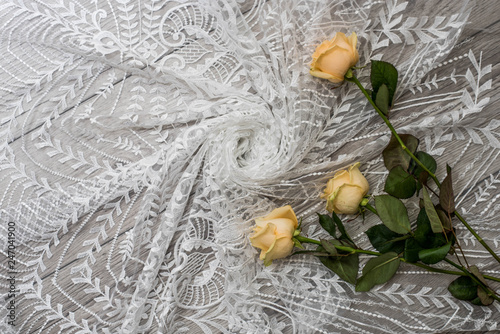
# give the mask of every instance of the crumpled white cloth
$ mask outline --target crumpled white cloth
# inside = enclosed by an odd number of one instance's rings
[[[291,204],[303,220],[304,232],[313,237],[323,236],[314,214],[325,209],[318,195],[331,172],[359,160],[375,194],[382,192],[385,175],[380,153],[390,136],[353,84],[336,87],[309,75],[310,55],[322,40],[331,38],[336,31],[359,34],[360,66],[374,58],[393,62],[400,72],[400,84],[391,118],[398,129],[421,138],[421,148],[437,156],[440,169],[447,161],[455,170],[457,200],[470,222],[494,248],[498,249],[500,223],[496,222],[499,142],[495,131],[500,122],[493,106],[492,59],[488,44],[450,56],[474,6],[468,1],[441,1],[434,4],[398,0],[272,1],[140,1],[9,0],[0,4],[0,79],[0,120],[0,245],[7,256],[9,221],[15,225],[16,327],[9,326],[9,309],[2,307],[2,332],[81,333],[421,333],[458,330],[496,330],[500,319],[498,306],[475,307],[452,298],[445,289],[450,278],[403,265],[394,279],[368,293],[357,293],[312,257],[298,256],[278,261],[266,269],[247,240],[253,218],[284,204]],[[486,272],[499,275],[499,270],[466,232],[458,226],[466,254]],[[378,221],[370,215],[346,223],[350,233],[361,247],[370,247],[364,231]],[[368,83],[368,68],[358,71],[361,81]],[[415,203],[409,215],[415,215],[419,203]],[[2,282],[2,298],[9,292]]]

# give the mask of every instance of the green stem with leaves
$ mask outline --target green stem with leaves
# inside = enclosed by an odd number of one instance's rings
[[[392,134],[400,144],[402,148],[423,170],[427,172],[429,176],[433,179],[436,185],[440,188],[441,184],[434,173],[433,173],[418,159],[414,155],[406,146],[405,144],[399,136],[387,117],[378,107],[372,99],[368,92],[354,74],[352,74],[352,77],[345,79],[356,84],[379,115],[383,120],[390,130]],[[492,256],[500,264],[500,258],[472,228],[459,213],[456,209],[454,212],[455,215],[460,221],[473,235],[478,241]],[[366,208],[373,212],[370,208]]]
[[[399,143],[404,151],[425,171],[427,172],[430,177],[434,180],[436,184],[440,187],[440,183],[434,173],[433,173],[421,162],[416,158],[412,152],[408,149],[403,141],[397,133],[395,129],[383,112],[378,107],[372,99],[369,94],[354,74],[353,74],[351,78],[345,79],[355,83],[362,92],[373,107],[388,127],[393,135]]]
[[[469,275],[466,269],[458,265],[454,264],[460,271],[454,271],[437,268],[432,267],[424,264],[406,261],[404,258],[400,258],[400,261],[422,268],[430,272],[440,273],[453,275],[460,276],[469,276]],[[356,248],[340,246],[334,246],[338,249],[342,251],[347,251],[351,253],[366,254],[368,255],[379,256],[383,254],[378,252]],[[321,245],[321,241],[313,239],[299,235],[294,237],[297,240],[302,243],[308,243],[312,244]],[[500,282],[500,278],[492,277],[494,276],[483,275],[484,278],[494,281]]]
[[[463,272],[466,276],[470,277],[473,281],[484,289],[488,294],[490,296],[495,299],[495,300],[500,301],[500,297],[498,297],[498,295],[482,282],[474,275],[467,270],[463,267],[448,259],[445,259],[445,261]]]

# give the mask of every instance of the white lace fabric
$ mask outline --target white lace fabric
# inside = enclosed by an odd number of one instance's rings
[[[353,84],[346,84],[334,89],[330,83],[310,76],[308,67],[314,47],[338,31],[358,33],[361,66],[373,58],[393,62],[400,72],[400,83],[391,117],[398,130],[418,136],[421,149],[436,156],[442,179],[447,162],[454,170],[456,200],[464,216],[494,250],[500,252],[499,193],[499,117],[494,104],[498,55],[492,43],[479,42],[483,36],[499,39],[487,33],[460,40],[461,33],[473,24],[482,24],[473,10],[487,11],[486,4],[467,1],[420,2],[396,0],[261,1],[67,0],[10,0],[0,3],[0,248],[3,255],[0,270],[2,301],[8,295],[8,225],[15,225],[16,326],[9,326],[8,300],[2,310],[1,333],[424,333],[499,330],[500,310],[498,303],[482,308],[454,299],[445,288],[452,278],[402,264],[394,279],[368,293],[358,293],[312,257],[294,256],[264,267],[248,240],[253,218],[288,203],[303,220],[304,232],[311,237],[325,237],[314,217],[325,208],[318,196],[327,178],[337,169],[359,160],[375,195],[382,192],[386,174],[380,154],[390,134]],[[500,269],[464,228],[457,226],[465,253],[484,273],[500,276]],[[345,223],[358,246],[371,247],[363,231],[380,222],[370,214]],[[360,69],[359,78],[367,85],[369,69]],[[410,216],[415,218],[419,203],[410,202]]]

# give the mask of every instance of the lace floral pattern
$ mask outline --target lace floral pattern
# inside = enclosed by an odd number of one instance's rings
[[[494,105],[494,52],[486,46],[471,49],[456,44],[474,6],[468,1],[441,1],[433,5],[401,0],[174,1],[10,0],[1,3],[0,86],[0,246],[6,257],[8,222],[16,225],[16,327],[9,326],[7,307],[2,307],[1,333],[403,333],[498,329],[499,306],[474,307],[451,298],[440,276],[402,266],[396,278],[368,293],[359,294],[316,261],[298,255],[264,268],[248,241],[251,219],[283,204],[292,204],[310,237],[323,234],[314,221],[315,212],[325,209],[317,197],[325,180],[335,170],[360,159],[374,194],[382,191],[383,167],[379,156],[390,135],[353,86],[335,88],[308,75],[310,56],[316,45],[337,31],[357,32],[360,42],[360,65],[370,59],[384,59],[397,65],[401,83],[391,117],[397,127],[418,137],[428,153],[439,156],[438,165],[450,164],[456,172],[457,200],[468,220],[494,249],[499,249],[498,197],[499,121]],[[466,253],[484,272],[500,274],[498,268],[482,262],[485,252],[458,226]],[[363,232],[377,220],[370,216],[363,223],[360,217],[347,224],[357,244],[370,245]],[[6,274],[2,274],[2,298],[7,295]],[[367,79],[368,71],[360,70],[360,79]],[[1,272],[7,272],[6,261],[1,261]]]

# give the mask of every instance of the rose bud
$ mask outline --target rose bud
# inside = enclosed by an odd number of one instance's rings
[[[253,230],[254,233],[250,236],[250,241],[253,246],[261,249],[260,259],[263,260],[266,266],[270,265],[274,259],[282,258],[288,256],[291,252],[294,246],[292,239],[295,231],[298,226],[298,221],[294,212],[290,205],[288,205],[273,210],[273,211],[264,217],[256,218],[255,223],[256,225]]]
[[[322,42],[316,49],[312,56],[313,60],[311,64],[310,74],[316,77],[326,79],[334,83],[339,83],[343,81],[347,71],[357,63],[359,59],[359,55],[356,47],[357,43],[357,35],[353,32],[348,38],[343,32],[337,32],[333,39]]]
[[[369,185],[366,179],[359,170],[360,163],[358,162],[349,167],[348,169],[337,172],[327,183],[326,188],[320,198],[327,199],[326,210],[338,214],[354,214],[358,212],[358,208],[363,198],[367,193],[369,189]]]

